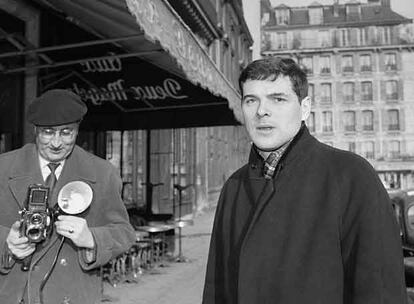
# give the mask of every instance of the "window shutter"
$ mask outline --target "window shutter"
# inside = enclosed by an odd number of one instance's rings
[[[374,131],[380,131],[380,114],[382,114],[377,111],[375,109],[373,112],[373,125]]]
[[[373,80],[375,81],[372,81],[372,85],[373,101],[374,103],[379,101],[378,90],[377,81]]]
[[[405,131],[405,113],[404,109],[400,109],[399,112],[399,123],[400,131]]]
[[[339,104],[343,103],[343,98],[342,83],[340,82],[336,82],[336,100],[334,100],[334,103]],[[334,94],[333,96],[335,96]]]
[[[383,102],[386,100],[386,95],[385,82],[386,81],[382,80],[380,82],[380,96],[379,100]]]
[[[401,79],[399,79],[398,82],[398,100],[403,101],[404,99],[404,81]]]
[[[389,119],[388,118],[388,114],[386,109],[381,109],[381,113],[382,123],[381,129],[384,133],[385,132],[388,130],[388,123]]]

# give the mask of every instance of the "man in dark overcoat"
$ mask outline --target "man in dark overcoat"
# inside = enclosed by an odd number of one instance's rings
[[[121,198],[121,180],[117,171],[110,163],[87,152],[75,144],[80,122],[87,111],[86,106],[76,94],[65,90],[49,90],[33,101],[28,107],[27,118],[35,127],[35,143],[26,144],[21,148],[0,155],[0,241],[2,253],[0,264],[0,303],[5,304],[30,303],[55,304],[91,304],[100,303],[101,297],[99,267],[130,248],[135,239],[135,234],[129,222],[127,213]],[[53,179],[49,195],[49,204],[51,208],[56,204],[59,191],[66,184],[73,181],[80,181],[86,183],[92,191],[92,200],[88,209],[79,214],[62,214],[47,228],[51,230],[46,240],[37,242],[35,237],[28,239],[26,232],[22,231],[19,212],[26,204],[29,185],[44,184]],[[28,268],[24,271],[23,264]],[[36,236],[35,229],[32,234]]]
[[[310,114],[311,101],[308,95],[307,74],[291,59],[273,57],[254,61],[242,71],[239,81],[242,97],[241,106],[246,129],[253,143],[248,163],[233,174],[226,182],[222,190],[217,207],[209,254],[203,298],[203,304],[376,304],[404,304],[407,300],[404,277],[402,249],[399,232],[388,195],[372,166],[360,156],[322,143],[310,134],[304,122]]]

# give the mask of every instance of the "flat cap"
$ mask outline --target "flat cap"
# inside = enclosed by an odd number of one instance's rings
[[[78,95],[69,90],[57,89],[54,89],[47,91],[37,98],[28,106],[27,115],[27,120],[37,126],[56,126],[81,121],[87,111],[87,107]]]

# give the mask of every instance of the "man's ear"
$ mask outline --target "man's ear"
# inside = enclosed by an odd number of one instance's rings
[[[306,121],[310,114],[311,108],[311,98],[308,96],[304,98],[301,103],[302,121]]]

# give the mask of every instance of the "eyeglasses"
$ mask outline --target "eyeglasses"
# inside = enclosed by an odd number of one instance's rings
[[[37,128],[39,136],[44,140],[50,140],[56,135],[57,135],[64,141],[68,141],[72,140],[75,134],[76,130],[77,129],[71,128],[56,129],[50,128]]]

